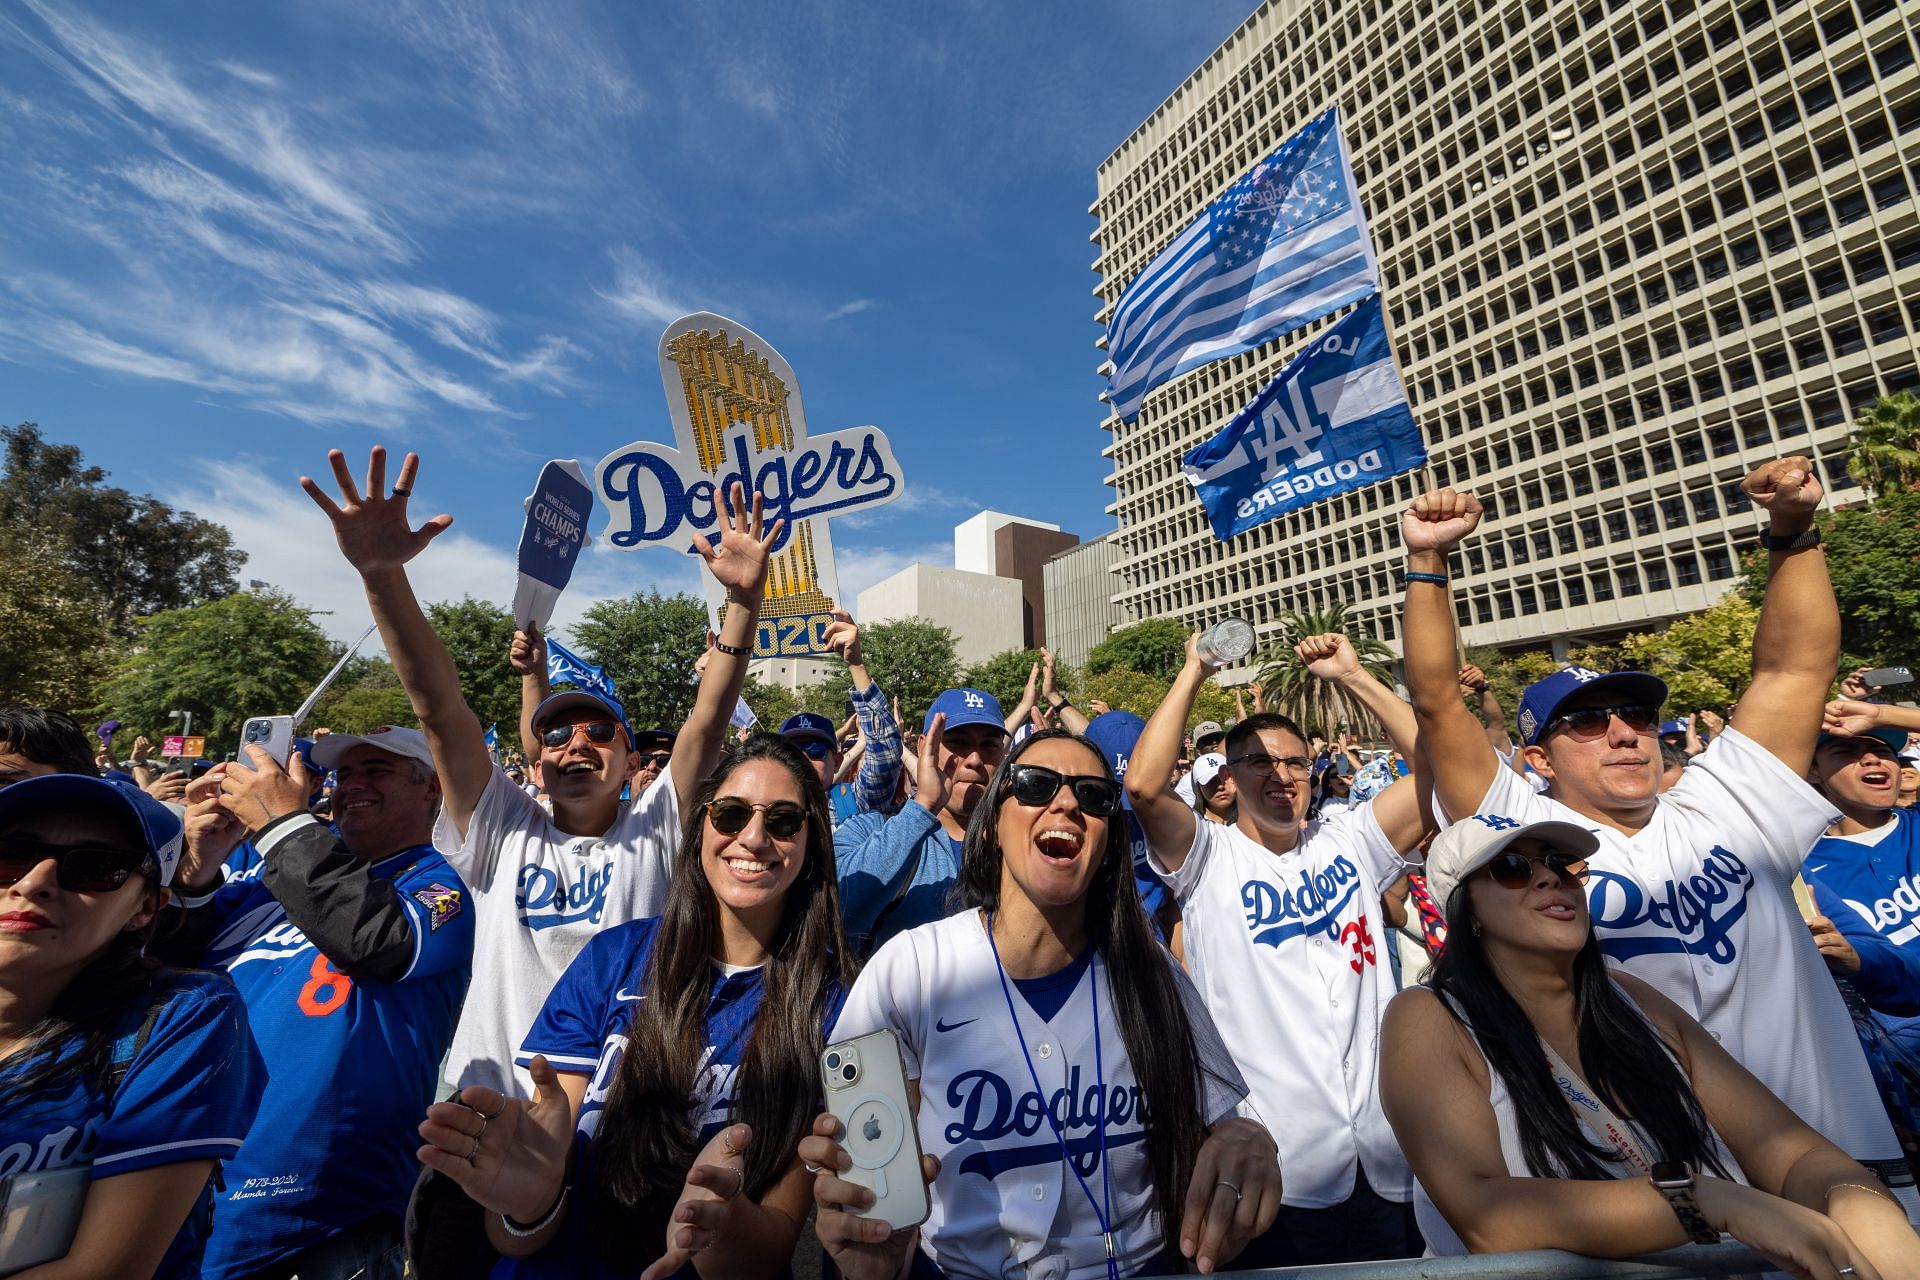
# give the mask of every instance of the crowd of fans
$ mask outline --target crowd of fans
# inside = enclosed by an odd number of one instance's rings
[[[1368,672],[1345,635],[1307,637],[1298,658],[1379,723],[1385,745],[1314,735],[1256,698],[1235,723],[1187,725],[1212,668],[1196,645],[1150,719],[1069,700],[1047,659],[1011,712],[981,689],[947,689],[909,721],[865,668],[851,618],[828,633],[853,678],[848,720],[800,714],[769,734],[732,729],[778,528],[736,486],[699,556],[728,599],[685,724],[634,727],[611,695],[549,686],[542,636],[517,634],[508,660],[522,678],[521,750],[497,759],[406,573],[449,519],[411,522],[412,454],[390,488],[378,449],[361,484],[333,452],[334,492],[303,478],[355,571],[419,725],[305,739],[283,762],[258,747],[202,770],[157,767],[143,738],[125,762],[99,757],[71,718],[36,708],[0,712],[0,1267],[22,1276],[341,1280],[353,1277],[781,1276],[810,1254],[849,1277],[1106,1277],[1546,1248],[1617,1258],[1731,1235],[1798,1276],[1920,1276],[1912,1155],[1920,1148],[1919,711],[1839,671],[1839,620],[1813,520],[1822,492],[1805,459],[1781,458],[1747,477],[1771,563],[1750,680],[1731,714],[1668,715],[1660,673],[1562,668],[1525,689],[1512,722],[1479,669],[1461,666],[1448,563],[1481,520],[1471,493],[1434,490],[1406,511],[1405,697]],[[888,1226],[821,1087],[827,1045],[890,1031],[909,1082],[930,1210],[918,1225]]]

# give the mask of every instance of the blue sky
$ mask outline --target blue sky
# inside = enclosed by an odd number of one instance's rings
[[[1095,165],[1247,16],[1253,0],[1114,0],[1108,3],[459,3],[455,0],[315,0],[297,5],[16,1],[0,22],[0,421],[33,420],[132,487],[226,522],[253,558],[246,572],[327,611],[334,634],[358,634],[365,605],[295,476],[323,473],[329,446],[360,460],[375,441],[424,455],[416,511],[451,511],[457,523],[416,565],[422,596],[509,599],[521,501],[546,457],[596,458],[633,439],[671,440],[654,350],[664,324],[685,311],[716,310],[757,328],[795,366],[815,433],[869,422],[886,429],[907,479],[906,496],[884,511],[835,525],[843,595],[918,559],[951,562],[951,525],[988,505],[1093,536],[1108,529],[1087,217]],[[637,587],[694,588],[690,556],[597,548],[585,559],[560,616]]]

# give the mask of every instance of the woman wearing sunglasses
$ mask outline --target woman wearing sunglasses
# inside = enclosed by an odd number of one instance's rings
[[[956,894],[964,911],[901,934],[880,947],[855,985],[831,1038],[841,1042],[886,1027],[898,1036],[911,1081],[921,1148],[934,1162],[931,1215],[922,1228],[897,1232],[859,1214],[874,1202],[870,1191],[835,1175],[852,1167],[832,1115],[819,1116],[799,1152],[814,1168],[818,1234],[833,1261],[850,1280],[887,1280],[901,1274],[1000,1277],[1012,1260],[1070,1280],[1180,1271],[1185,1257],[1210,1272],[1273,1220],[1281,1195],[1273,1141],[1261,1126],[1232,1116],[1246,1088],[1193,987],[1151,935],[1134,886],[1116,784],[1102,752],[1081,736],[1049,729],[1020,742],[993,777],[969,824]]]
[[[1624,1257],[1732,1235],[1794,1275],[1834,1278],[1920,1275],[1920,1245],[1901,1208],[1874,1176],[1796,1116],[1678,1007],[1640,979],[1608,969],[1592,929],[1582,882],[1599,840],[1579,825],[1482,814],[1460,821],[1437,837],[1426,860],[1429,887],[1447,915],[1448,940],[1425,987],[1409,989],[1391,1003],[1381,1035],[1383,1105],[1417,1178],[1416,1210],[1423,1234],[1436,1254],[1558,1248],[1601,1257]]]
[[[90,776],[63,774],[31,778],[0,790],[0,1195],[10,1212],[32,1204],[49,1216],[50,1230],[0,1236],[0,1274],[25,1265],[14,1280],[78,1277],[197,1277],[212,1210],[210,1180],[218,1162],[234,1155],[251,1125],[266,1078],[237,993],[224,975],[162,969],[143,953],[182,847],[182,825],[172,810],[131,785]]]
[[[487,1211],[487,1239],[504,1257],[494,1276],[775,1276],[785,1271],[808,1208],[809,1181],[793,1154],[820,1097],[817,1063],[827,1026],[851,977],[841,928],[827,799],[805,756],[783,739],[762,733],[726,756],[695,793],[663,915],[599,932],[566,971],[525,1040],[520,1060],[538,1085],[531,1104],[478,1085],[428,1109],[422,1162],[458,1181]]]

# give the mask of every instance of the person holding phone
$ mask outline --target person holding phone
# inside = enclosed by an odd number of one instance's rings
[[[1915,1275],[1920,1269],[1920,1245],[1900,1204],[1875,1177],[1785,1106],[1696,1021],[1644,980],[1608,966],[1588,913],[1586,882],[1601,841],[1583,825],[1561,820],[1526,821],[1489,810],[1457,822],[1436,837],[1425,862],[1430,891],[1446,913],[1449,940],[1425,986],[1404,991],[1389,1006],[1381,1041],[1383,1104],[1417,1178],[1416,1212],[1432,1253],[1563,1249],[1598,1257],[1626,1257],[1732,1235],[1792,1274],[1819,1278]]]
[[[875,1203],[871,1189],[838,1176],[853,1166],[833,1114],[820,1115],[798,1150],[813,1169],[818,1237],[848,1280],[888,1280],[901,1274],[1000,1277],[1012,1260],[1070,1280],[1179,1271],[1187,1258],[1209,1273],[1270,1224],[1279,1206],[1280,1178],[1272,1138],[1260,1124],[1235,1116],[1247,1088],[1193,986],[1151,935],[1137,895],[1120,808],[1121,791],[1101,750],[1083,736],[1047,729],[1017,744],[991,779],[969,825],[956,893],[964,910],[897,936],[879,948],[855,984],[831,1037],[838,1044],[884,1028],[895,1034],[904,1060],[933,1202],[925,1226],[898,1229],[861,1214]]]
[[[557,984],[524,1042],[521,1059],[538,1086],[531,1104],[478,1084],[428,1109],[419,1157],[485,1207],[487,1240],[503,1255],[494,1277],[776,1276],[787,1267],[808,1208],[809,1180],[794,1155],[820,1097],[819,1058],[852,972],[840,918],[827,797],[807,758],[783,738],[759,733],[728,755],[695,793],[662,916],[606,929],[593,938]]]
[[[26,1265],[13,1280],[196,1278],[209,1229],[213,1172],[238,1152],[254,1118],[266,1078],[239,995],[226,975],[161,968],[144,951],[182,849],[183,825],[173,811],[132,785],[74,773],[31,777],[0,789],[0,1172],[9,1209],[35,1204],[49,1213],[56,1228],[33,1240],[0,1233],[0,1271]]]

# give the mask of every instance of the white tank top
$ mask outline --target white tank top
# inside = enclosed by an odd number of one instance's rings
[[[1501,1151],[1511,1177],[1534,1177],[1526,1162],[1513,1103],[1499,1073],[1488,1063],[1489,1090],[1487,1098],[1496,1118]],[[1416,1178],[1413,1200],[1416,1220],[1427,1246],[1427,1256],[1463,1256],[1470,1252]],[[1711,1136],[1716,1155],[1735,1181],[1747,1182],[1716,1131]],[[1485,1062],[1485,1050],[1480,1049],[1477,1034],[1452,998],[1442,995],[1462,1020]],[[1622,1160],[1608,1164],[1616,1177],[1639,1176],[1640,1171]],[[1643,1149],[1652,1149],[1646,1135],[1635,1122],[1621,1118]],[[1638,1010],[1631,997],[1615,983],[1615,989]]]

